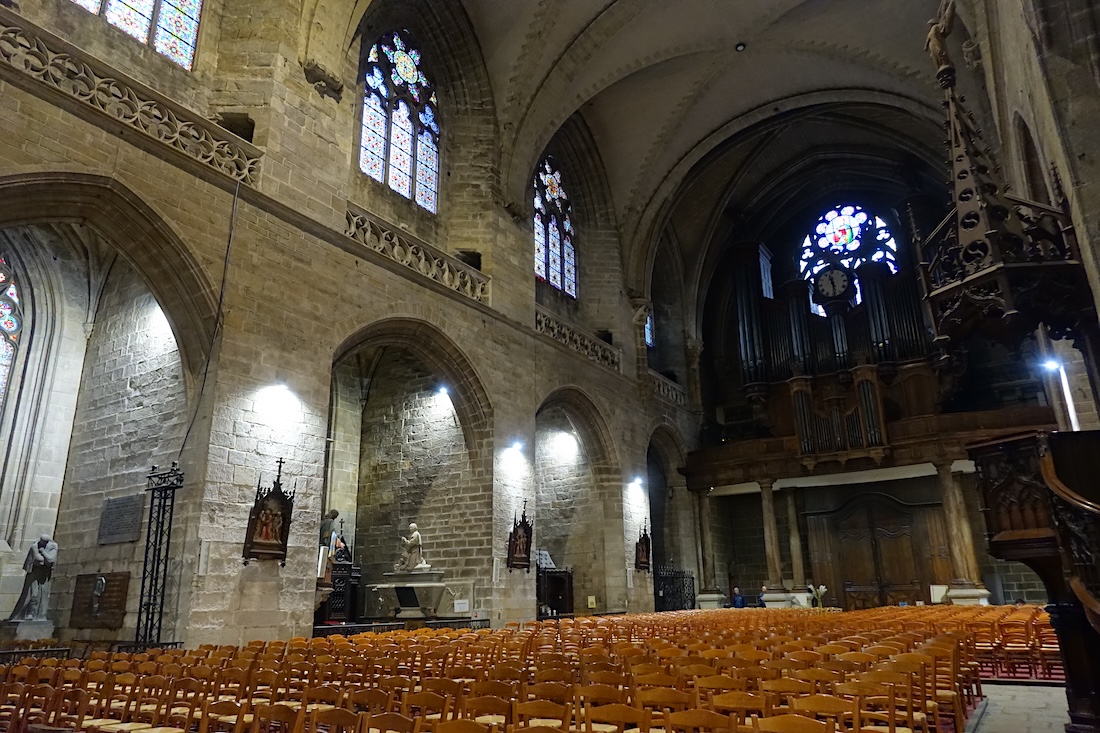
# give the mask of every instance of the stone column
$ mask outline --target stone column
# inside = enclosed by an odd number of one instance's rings
[[[723,606],[727,596],[717,588],[715,568],[715,555],[711,525],[710,488],[695,492],[698,504],[699,530],[699,535],[701,547],[702,567],[701,590],[697,598],[697,605],[701,608],[717,608]]]
[[[952,470],[951,461],[945,461],[936,465],[943,497],[943,506],[949,540],[949,548],[954,576],[947,596],[954,605],[985,605],[990,594],[981,581],[980,572],[970,521],[963,492]]]
[[[802,542],[795,499],[795,489],[784,490],[789,527],[789,541],[792,563],[792,578],[795,591],[805,591],[806,581],[802,547]]]
[[[763,516],[765,549],[767,561],[769,590],[777,591],[781,590],[782,574],[777,526],[775,512],[773,487],[774,479],[759,479]]]

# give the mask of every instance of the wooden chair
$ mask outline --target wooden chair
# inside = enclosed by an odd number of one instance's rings
[[[548,700],[533,700],[524,702],[513,701],[513,707],[512,718],[514,726],[535,727],[543,726],[567,730],[571,728],[573,722],[572,707],[569,703],[561,704]]]
[[[790,679],[780,679],[776,680],[766,680],[760,683],[760,691],[770,697],[772,710],[784,713],[790,710],[790,700],[799,696],[813,694],[813,685],[809,682]]]
[[[385,691],[377,688],[361,688],[347,693],[347,707],[355,712],[373,715],[389,712],[393,712],[394,703],[393,696]]]
[[[738,725],[738,733],[751,732],[750,715],[756,715],[766,717],[771,714],[771,701],[766,695],[743,692],[730,692],[711,696],[709,706],[715,711],[721,713],[731,713],[735,718]]]
[[[785,714],[766,718],[760,718],[756,715],[752,715],[752,732],[757,733],[832,733],[836,729],[826,721],[819,721],[799,715]]]
[[[305,733],[360,733],[366,717],[345,708],[334,707],[314,710],[306,714]]]
[[[668,688],[646,688],[638,691],[634,702],[636,706],[660,714],[676,711],[683,711],[691,708],[695,701],[693,695],[684,691]]]
[[[628,729],[633,730],[637,729],[640,733],[649,733],[651,716],[650,711],[619,703],[612,703],[603,705],[585,704],[583,716],[584,730],[588,733],[623,733]]]
[[[72,687],[59,691],[54,705],[53,715],[50,721],[50,725],[57,728],[66,728],[81,731],[84,727],[84,720],[89,711],[90,701],[90,696],[86,690],[80,687]]]
[[[683,711],[666,713],[660,722],[661,727],[668,733],[692,733],[696,730],[700,733],[717,733],[721,731],[729,733],[737,733],[738,722],[735,715],[724,715],[711,710],[697,708]]]
[[[860,733],[913,733],[910,728],[898,726],[898,709],[894,686],[881,683],[861,681],[840,683],[835,686],[835,693],[854,699],[858,712]]]
[[[364,724],[364,733],[420,733],[421,724],[418,719],[409,718],[398,713],[389,712],[376,715],[368,715]]]
[[[487,695],[476,697],[468,697],[463,700],[461,717],[486,725],[504,727],[511,724],[512,706],[510,699]]]
[[[856,731],[859,727],[859,708],[857,702],[853,699],[846,699],[832,695],[815,694],[807,696],[795,698],[790,701],[792,712],[804,714],[819,720],[832,721],[835,729],[839,731]]]
[[[200,720],[198,733],[211,733],[215,731],[223,731],[229,733],[243,733],[247,724],[252,722],[247,716],[247,703],[230,700],[208,700],[204,706]]]
[[[449,715],[453,712],[450,698],[431,691],[406,693],[401,705],[401,714],[410,717],[417,717],[423,720],[423,726],[429,730],[434,730],[438,722],[449,719]]]
[[[280,703],[260,704],[253,709],[253,717],[249,733],[301,733],[304,726],[305,715],[301,708],[296,709]]]
[[[437,729],[437,733],[492,733],[495,729],[493,726],[480,724],[475,721],[460,719],[448,721],[440,723]]]

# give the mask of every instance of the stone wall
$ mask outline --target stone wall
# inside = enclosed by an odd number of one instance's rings
[[[541,411],[537,418],[534,470],[537,508],[534,537],[534,548],[547,550],[558,568],[573,568],[575,612],[581,614],[607,610],[607,599],[604,592],[604,555],[603,534],[607,531],[601,498],[593,477],[586,450],[565,412],[559,407]],[[595,600],[595,609],[589,608],[588,600],[591,595]]]
[[[627,607],[627,536],[636,536],[638,516],[623,496],[628,479],[644,468],[648,442],[658,424],[679,435],[685,451],[693,446],[694,420],[687,410],[638,393],[634,361],[626,355],[621,373],[534,329],[529,223],[506,208],[498,196],[497,142],[491,91],[477,66],[471,35],[449,33],[447,7],[421,3],[420,37],[436,63],[435,81],[451,112],[443,154],[444,183],[439,216],[427,227],[387,190],[362,179],[355,164],[358,105],[354,103],[358,42],[349,39],[326,64],[350,85],[342,103],[321,95],[303,78],[295,36],[301,9],[284,0],[259,0],[244,10],[212,0],[206,6],[195,73],[183,72],[66,0],[22,4],[31,19],[77,44],[105,64],[122,63],[127,74],[167,95],[200,121],[220,112],[248,113],[256,121],[255,154],[262,162],[253,182],[241,184],[192,154],[130,128],[114,114],[10,69],[0,82],[0,229],[14,222],[82,219],[149,284],[180,344],[183,380],[192,391],[196,420],[181,458],[188,482],[177,506],[172,602],[180,639],[191,645],[308,634],[314,606],[317,530],[329,480],[329,502],[350,511],[347,477],[358,451],[346,423],[330,428],[334,361],[352,337],[379,324],[399,323],[436,354],[444,334],[467,365],[461,386],[479,385],[484,416],[475,445],[467,445],[474,496],[451,497],[485,524],[473,541],[467,526],[443,552],[483,591],[473,602],[496,623],[528,619],[534,614],[534,575],[501,570],[506,534],[525,497],[534,504],[535,415],[551,394],[566,388],[587,394],[605,444],[594,480],[601,495],[607,577],[599,597],[613,610]],[[345,235],[349,201],[389,221],[397,233],[405,226],[441,252],[476,249],[492,282],[489,300],[477,302]],[[277,458],[285,458],[284,482],[296,495],[287,562],[240,562],[243,536],[257,481],[271,482]],[[603,214],[590,246],[604,249],[585,282],[593,301],[589,326],[629,335],[629,310],[620,286],[602,286],[621,277],[613,225]],[[337,375],[337,401],[354,412],[355,391]],[[78,475],[97,459],[86,454],[67,469]],[[506,454],[514,441],[523,444],[514,467]],[[633,604],[648,592],[634,584]],[[134,461],[146,472],[148,457]]]
[[[408,523],[416,522],[424,539],[424,558],[435,569],[445,571],[445,581],[476,578],[482,562],[490,553],[491,496],[485,495],[472,482],[470,458],[458,417],[439,377],[431,373],[408,352],[395,348],[386,348],[375,366],[362,415],[355,553],[366,582],[383,582],[382,573],[391,571],[401,552],[400,536],[408,536]],[[483,607],[487,600],[482,594],[476,601]]]
[[[64,637],[95,638],[133,638],[141,580],[145,533],[136,542],[96,545],[101,509],[105,500],[145,493],[146,477],[152,464],[167,468],[180,450],[188,416],[185,388],[177,343],[160,307],[138,275],[124,261],[116,261],[106,284],[87,347],[55,537],[60,549],[51,602],[61,627],[67,626],[76,576],[85,573],[130,572],[130,581],[126,616],[122,632],[66,628],[61,632]],[[167,626],[172,629],[176,620],[172,601]]]

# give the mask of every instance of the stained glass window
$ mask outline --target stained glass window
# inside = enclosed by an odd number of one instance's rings
[[[535,264],[535,274],[538,279],[549,282],[552,286],[575,298],[578,293],[575,236],[571,215],[571,203],[562,184],[561,171],[556,168],[551,158],[546,157],[537,169],[533,181]]]
[[[654,316],[652,311],[650,311],[647,316],[644,328],[644,333],[645,343],[648,348],[655,348]]]
[[[0,257],[0,286],[5,288],[0,295],[0,403],[2,403],[7,391],[18,350],[23,323],[23,317],[18,288],[11,269],[4,259]]]
[[[813,232],[805,237],[800,257],[800,273],[804,279],[811,280],[819,272],[827,267],[840,267],[851,271],[868,262],[884,262],[893,274],[898,272],[897,245],[885,221],[858,205],[844,204],[829,210],[819,218]],[[862,301],[858,278],[854,278],[856,304]],[[812,309],[819,314],[824,316],[824,308],[814,303]]]
[[[365,86],[360,154],[360,168],[364,173],[408,198],[412,198],[423,208],[435,214],[438,206],[439,166],[439,127],[436,95],[421,66],[421,54],[409,40],[408,31],[387,33],[370,48],[366,57]]]
[[[90,12],[104,16],[108,22],[142,42],[151,44],[155,50],[186,69],[190,69],[193,65],[202,0],[71,0]]]

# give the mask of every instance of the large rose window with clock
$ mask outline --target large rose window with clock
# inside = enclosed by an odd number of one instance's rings
[[[857,304],[861,301],[860,285],[855,270],[867,262],[882,262],[894,273],[898,270],[896,243],[885,221],[880,217],[858,205],[846,204],[830,209],[819,218],[813,231],[804,239],[800,260],[800,272],[803,278],[811,283],[814,293],[811,306],[817,314],[826,315],[821,301],[831,299],[849,300]]]

